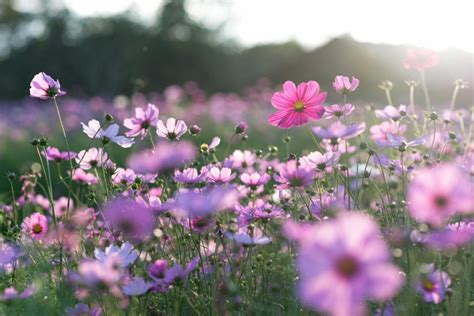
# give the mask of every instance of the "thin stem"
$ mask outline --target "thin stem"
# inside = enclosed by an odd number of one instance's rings
[[[307,124],[306,123],[306,128],[316,146],[318,151],[321,151],[321,147],[317,139],[314,134],[311,130],[310,126]]]
[[[450,112],[452,112],[455,106],[456,101],[458,92],[459,92],[459,85],[456,84],[455,86],[451,100],[450,107]]]
[[[385,92],[387,100],[389,105],[393,105],[393,103],[391,97],[390,91],[389,89],[385,89]]]
[[[151,131],[148,129],[148,133],[149,139],[153,149],[154,152],[155,150],[155,145]]]
[[[431,102],[430,104],[430,99],[426,82],[425,73],[423,69],[420,73],[421,77],[421,82],[424,94],[427,107],[428,111],[432,111]]]

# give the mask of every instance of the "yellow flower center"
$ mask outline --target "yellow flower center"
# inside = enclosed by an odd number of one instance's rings
[[[36,224],[34,225],[33,225],[32,229],[35,234],[38,234],[42,232],[43,230],[42,226],[40,224]]]
[[[430,292],[434,290],[434,284],[429,280],[427,280],[423,282],[423,287],[426,291]]]
[[[298,101],[296,102],[295,102],[293,106],[295,111],[300,112],[304,110],[305,106],[303,102],[302,101]]]

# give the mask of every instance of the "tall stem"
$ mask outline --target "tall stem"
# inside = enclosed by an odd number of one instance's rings
[[[459,92],[459,85],[456,84],[455,86],[451,100],[450,107],[450,112],[452,112],[455,106],[455,104],[458,92]]]
[[[428,110],[431,111],[432,111],[431,102],[430,104],[430,99],[427,87],[426,81],[425,74],[424,70],[421,70],[420,74],[421,76],[421,82],[424,94],[427,107]]]

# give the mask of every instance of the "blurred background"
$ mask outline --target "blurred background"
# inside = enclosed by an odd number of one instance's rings
[[[68,131],[77,135],[73,149],[79,150],[89,142],[80,132],[80,122],[94,118],[102,119],[104,112],[114,113],[119,124],[133,113],[133,108],[151,102],[157,104],[164,118],[172,115],[186,120],[189,125],[200,124],[208,128],[197,142],[202,143],[218,133],[224,141],[232,135],[234,125],[241,119],[251,122],[249,142],[261,146],[278,142],[285,133],[266,124],[266,117],[272,110],[269,100],[273,92],[286,80],[300,81],[317,79],[323,90],[331,91],[331,83],[335,76],[341,74],[359,77],[361,85],[350,101],[364,110],[368,105],[379,108],[386,105],[385,93],[376,86],[383,80],[393,81],[392,98],[396,104],[408,104],[408,88],[404,81],[408,79],[419,80],[419,72],[402,68],[407,47],[426,47],[437,51],[440,58],[439,66],[427,70],[427,79],[433,103],[439,108],[446,107],[450,100],[455,79],[463,79],[473,83],[474,65],[474,42],[472,38],[472,11],[468,0],[434,1],[398,1],[222,0],[0,0],[0,172],[25,170],[35,160],[33,147],[27,143],[31,137],[48,136],[53,146],[64,147],[59,136],[54,110],[49,102],[34,100],[28,96],[29,83],[36,73],[43,71],[58,79],[68,95],[60,100]],[[466,108],[474,104],[471,88],[460,93],[458,102]],[[327,103],[341,102],[340,96],[330,91]],[[422,93],[417,91],[416,101],[422,103]],[[126,154],[118,153],[116,158],[119,162]],[[292,149],[302,145],[296,142]]]

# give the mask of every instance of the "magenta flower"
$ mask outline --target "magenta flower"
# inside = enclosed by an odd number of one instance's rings
[[[180,120],[176,120],[175,118],[169,118],[166,123],[166,127],[163,121],[159,120],[157,124],[157,134],[159,137],[166,138],[172,140],[180,139],[180,137],[186,133],[187,129],[187,127],[184,121]]]
[[[70,212],[72,212],[74,208],[74,203],[72,199],[68,199],[67,197],[60,197],[54,204],[54,208],[56,217],[60,217],[64,214]],[[69,205],[69,210],[68,208]]]
[[[397,121],[402,117],[406,115],[407,110],[407,106],[405,105],[400,105],[398,109],[391,105],[387,105],[383,110],[375,110],[375,115],[376,117],[381,119],[386,120],[392,119],[393,121]]]
[[[39,72],[41,73],[36,74],[32,80],[30,84],[30,96],[38,98],[45,100],[49,98],[53,98],[57,96],[61,96],[67,94],[61,90],[59,81],[55,80],[44,72]]]
[[[348,139],[356,137],[363,133],[365,131],[366,125],[364,122],[359,124],[353,123],[350,125],[345,125],[338,121],[333,123],[326,129],[322,127],[318,126],[312,128],[313,133],[317,136],[324,139]]]
[[[247,122],[243,121],[241,121],[236,125],[234,129],[236,134],[243,134],[247,131],[248,127],[248,126]]]
[[[473,186],[468,175],[461,169],[454,165],[448,164],[442,164],[432,168],[426,168],[418,170],[414,178],[409,185],[407,195],[408,206],[411,216],[417,220],[424,223],[428,223],[439,227],[453,215],[472,212],[474,204]]]
[[[48,222],[47,217],[41,214],[36,212],[31,215],[31,216],[24,218],[22,225],[21,223],[22,232],[24,236],[28,236],[32,239],[37,240],[41,240],[45,236],[48,231]]]
[[[300,126],[305,124],[310,120],[318,120],[322,118],[325,110],[321,104],[326,100],[327,94],[326,92],[320,92],[319,84],[315,81],[303,82],[296,87],[294,83],[290,81],[286,81],[283,85],[283,92],[276,92],[273,96],[271,101],[272,105],[279,111],[269,116],[268,120],[271,125],[286,129],[295,126]]]
[[[135,116],[131,118],[126,118],[124,121],[124,126],[131,130],[124,134],[128,137],[132,137],[141,136],[142,140],[146,136],[150,127],[156,127],[158,123],[159,110],[154,104],[148,103],[146,110],[140,107],[135,108]]]
[[[118,233],[123,233],[124,237],[135,242],[143,240],[153,233],[154,225],[154,219],[151,210],[147,207],[133,200],[122,197],[119,197],[108,203],[103,212],[103,216],[108,227],[113,229]]]
[[[347,104],[349,103],[343,105],[335,104],[328,106],[325,107],[325,112],[323,116],[323,117],[328,119],[331,118],[335,117],[339,119],[341,117],[350,115],[354,110],[356,108],[351,104]]]
[[[356,77],[352,77],[352,81],[346,76],[345,76],[340,75],[336,76],[333,82],[333,87],[336,92],[343,95],[347,94],[356,90],[359,85],[359,81]]]
[[[314,225],[298,225],[290,222],[286,225],[285,230],[287,237],[298,242],[298,250],[297,265],[300,276],[298,284],[298,294],[303,304],[314,310],[338,316],[353,315],[364,315],[366,310],[364,300],[386,301],[393,297],[404,283],[404,279],[399,269],[390,262],[390,252],[389,248],[383,239],[377,223],[367,215],[359,212],[344,212],[336,218]]]
[[[72,175],[72,180],[79,183],[87,185],[92,185],[97,184],[98,180],[97,180],[96,176],[90,173],[87,173],[83,170],[79,168],[79,169],[74,170],[73,174]]]
[[[439,58],[437,54],[431,50],[423,48],[418,48],[416,49],[407,49],[406,55],[405,59],[403,63],[406,69],[415,69],[419,71],[423,71],[424,69],[429,68],[436,66],[439,62]]]
[[[207,176],[206,175],[207,180],[209,183],[220,184],[224,184],[229,182],[233,180],[236,176],[236,174],[232,173],[232,171],[230,168],[224,167],[220,169],[216,167],[211,167],[213,168],[208,169]]]
[[[296,188],[305,188],[311,186],[313,183],[313,179],[315,175],[314,171],[309,168],[305,166],[299,165],[296,160],[289,160],[286,164],[282,164],[279,168],[279,172],[274,177],[279,184],[280,182],[279,189]]]
[[[53,147],[48,147],[45,154],[46,158],[51,161],[61,162],[67,160],[74,159],[77,154],[74,152],[60,152],[57,148]]]
[[[451,283],[451,279],[447,273],[439,270],[435,270],[434,264],[428,264],[420,266],[423,273],[420,279],[416,285],[416,290],[421,294],[426,302],[431,302],[435,304],[441,303],[444,299],[449,287]]]
[[[249,173],[245,173],[241,174],[240,179],[245,185],[250,187],[255,190],[258,186],[261,186],[266,184],[270,179],[270,175],[266,174],[267,173],[262,174],[262,175],[257,172],[254,172],[250,174]]]

